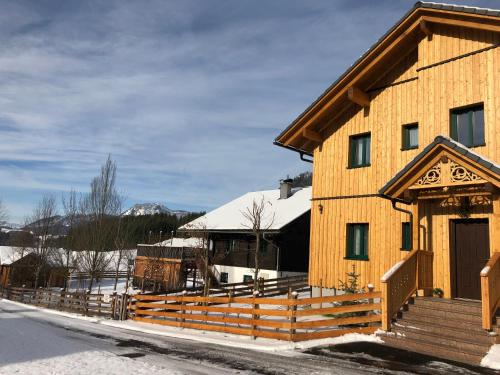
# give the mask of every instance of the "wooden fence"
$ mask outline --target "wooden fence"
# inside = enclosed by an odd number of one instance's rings
[[[99,316],[108,317],[121,320],[126,319],[127,314],[126,310],[128,298],[126,294],[120,295],[115,293],[110,295],[98,294],[68,292],[52,289],[35,289],[16,287],[9,287],[0,289],[0,296],[3,298],[23,303],[64,311],[74,312],[89,316]]]
[[[141,294],[132,296],[129,305],[129,315],[137,321],[176,327],[196,329],[283,340],[292,341],[300,341],[340,336],[349,333],[373,333],[381,321],[380,310],[380,292],[374,292],[314,298],[298,298],[298,293],[292,292],[286,298],[254,297],[236,297],[232,296],[220,297],[206,297],[187,295],[147,295]]]
[[[312,288],[307,284],[308,279],[307,275],[297,275],[299,276],[294,276],[272,279],[258,279],[257,288],[261,297],[269,297],[287,294],[291,290],[299,292],[307,291]],[[244,282],[227,284],[223,284],[216,288],[209,288],[209,296],[216,297],[222,297],[227,296],[230,292],[233,297],[252,296],[254,292],[254,281]],[[167,293],[157,293],[163,295],[181,295],[185,290],[189,296],[203,296],[204,292],[204,286],[199,286],[197,287],[187,289],[183,288],[172,290]],[[143,293],[145,295],[151,293]]]

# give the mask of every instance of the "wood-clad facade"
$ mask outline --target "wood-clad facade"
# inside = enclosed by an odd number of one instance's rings
[[[406,178],[409,186],[400,181],[402,191],[397,194],[386,194],[380,190],[418,156],[426,158],[421,152],[439,136],[452,137],[452,110],[477,105],[481,106],[484,114],[484,144],[470,149],[475,154],[497,166],[500,158],[500,18],[494,16],[426,9],[416,7],[384,37],[277,138],[276,143],[313,157],[313,195],[312,199],[309,280],[312,286],[337,287],[354,264],[363,286],[373,284],[378,291],[381,286],[381,277],[410,253],[403,248],[403,223],[412,224],[412,248],[432,252],[432,288],[441,288],[446,298],[457,296],[454,286],[453,223],[460,220],[484,219],[488,226],[488,244],[490,256],[500,251],[500,214],[498,181],[494,174],[485,176],[474,191],[456,181],[439,187],[442,194],[433,199],[423,197],[413,184],[434,166],[423,163]],[[348,227],[353,224],[368,224],[367,259],[349,259]],[[355,168],[349,166],[353,155],[351,143],[354,135],[370,134],[370,155],[368,165]],[[405,149],[404,126],[418,123],[418,147]],[[463,160],[445,147],[437,146],[444,163],[459,160],[467,171],[475,167],[473,161]],[[466,213],[461,198],[457,198],[459,203],[446,205],[445,200],[455,196],[468,196]],[[479,190],[484,200],[472,199]],[[477,166],[476,173],[481,174],[483,166]]]

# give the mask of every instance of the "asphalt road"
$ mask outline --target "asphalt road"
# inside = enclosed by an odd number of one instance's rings
[[[431,358],[405,353],[398,353],[375,344],[349,344],[331,348],[319,348],[305,352],[267,353],[154,335],[101,325],[93,322],[51,314],[41,310],[35,310],[0,299],[0,374],[87,374],[91,373],[102,374],[270,374],[414,374],[495,374],[496,372],[437,361]]]

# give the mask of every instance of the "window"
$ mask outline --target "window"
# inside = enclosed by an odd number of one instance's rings
[[[228,254],[231,252],[233,252],[235,249],[236,241],[234,240],[225,240],[225,253]]]
[[[484,114],[483,104],[477,106],[459,109],[455,109],[451,111],[451,137],[455,140],[461,143],[467,147],[485,146]]]
[[[347,252],[346,259],[353,259],[368,260],[368,232],[369,224],[347,224]]]
[[[248,283],[253,281],[253,277],[250,275],[244,275],[243,278],[243,282]]]
[[[402,146],[402,150],[407,150],[414,149],[418,148],[418,124],[414,124],[404,125],[403,127]]]
[[[412,249],[411,226],[409,222],[403,222],[402,225],[402,239],[401,250],[410,250]]]
[[[364,135],[350,136],[350,144],[349,167],[352,168],[365,167],[370,165],[370,146],[371,134],[362,134]]]
[[[223,283],[228,283],[228,273],[226,272],[221,272],[220,275],[220,282]]]

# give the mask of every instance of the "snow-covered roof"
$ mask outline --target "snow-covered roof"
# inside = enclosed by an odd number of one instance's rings
[[[293,195],[285,199],[280,199],[280,189],[252,192],[247,193],[232,201],[179,228],[182,231],[201,231],[205,230],[212,231],[249,231],[250,222],[245,218],[243,214],[246,210],[251,208],[254,202],[259,204],[263,198],[265,205],[264,215],[261,227],[271,231],[277,231],[309,211],[311,207],[311,187],[292,189]]]
[[[201,242],[203,241],[199,238],[195,237],[185,238],[181,238],[176,237],[156,243],[152,246],[174,247],[180,248],[181,247],[188,247],[190,248],[201,247]]]
[[[29,253],[29,249],[24,249],[24,253],[22,250],[21,252],[21,248],[8,246],[0,246],[0,264],[3,265],[9,265],[20,259],[21,259],[21,253],[25,255]]]

